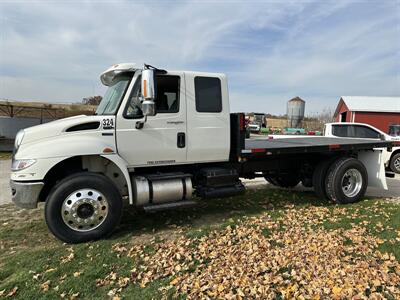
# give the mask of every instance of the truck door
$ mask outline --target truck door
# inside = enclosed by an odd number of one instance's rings
[[[177,74],[169,73],[166,75],[156,75],[156,115],[148,117],[147,121],[141,129],[135,128],[137,121],[145,121],[141,110],[140,97],[141,92],[140,75],[137,78],[133,86],[128,93],[127,99],[124,103],[125,107],[119,110],[116,126],[116,136],[118,153],[133,167],[138,166],[170,165],[177,163],[185,163],[187,159],[186,122],[185,82],[183,73]]]
[[[185,72],[186,88],[186,99],[188,124],[187,128],[188,132],[188,151],[187,158],[188,162],[204,162],[225,161],[229,160],[230,142],[230,118],[228,94],[226,77],[222,74],[208,74]]]

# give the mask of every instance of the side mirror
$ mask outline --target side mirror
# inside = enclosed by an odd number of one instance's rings
[[[142,129],[147,121],[147,116],[154,116],[156,113],[156,108],[154,100],[155,100],[155,69],[144,69],[142,72],[141,83],[142,103],[142,111],[145,118],[144,121],[137,121],[135,125],[135,129]]]
[[[145,99],[142,103],[142,111],[144,116],[154,116],[156,113],[155,102],[151,100],[147,100]]]
[[[142,105],[142,110],[144,115],[147,116],[154,116],[156,112],[154,100],[155,100],[155,79],[154,81],[155,76],[154,75],[155,71],[152,69],[146,69],[142,71],[141,88],[143,100]]]

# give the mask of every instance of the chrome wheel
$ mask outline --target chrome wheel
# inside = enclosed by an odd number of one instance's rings
[[[106,218],[108,213],[108,203],[103,194],[94,189],[80,189],[70,194],[63,202],[61,210],[62,218],[66,225],[73,230],[83,232],[92,230],[100,226]]]
[[[350,169],[345,172],[345,173],[342,178],[342,190],[345,195],[346,196],[350,198],[351,198],[357,195],[360,191],[362,187],[363,183],[363,179],[361,174],[359,170],[355,169]]]
[[[393,164],[396,170],[400,172],[400,157],[399,157],[396,159],[395,160]]]

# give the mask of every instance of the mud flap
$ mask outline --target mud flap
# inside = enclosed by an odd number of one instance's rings
[[[385,164],[383,156],[383,151],[380,149],[375,149],[372,151],[363,151],[358,153],[358,158],[364,165],[367,170],[368,174],[368,186],[372,187],[381,188],[385,190],[388,189],[386,180],[385,171]]]

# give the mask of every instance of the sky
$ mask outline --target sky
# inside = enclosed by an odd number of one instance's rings
[[[312,115],[324,109],[334,109],[341,95],[400,96],[400,0],[339,1],[98,1],[16,1],[0,0],[0,99],[53,102],[80,102],[84,97],[103,94],[105,90],[99,80],[99,74],[113,64],[127,62],[146,63],[169,70],[188,70],[227,73],[229,82],[231,111],[260,112],[282,114],[286,113],[286,102],[297,95],[306,101],[306,115]]]

